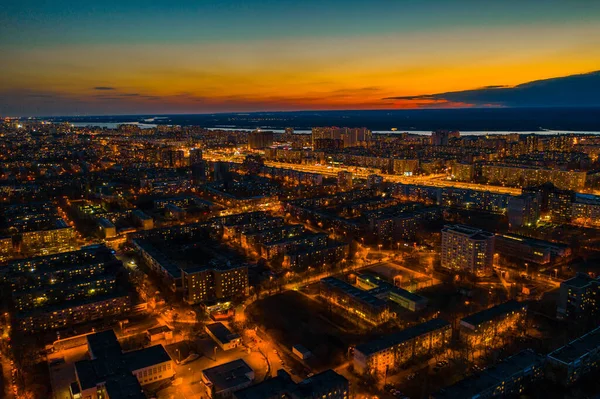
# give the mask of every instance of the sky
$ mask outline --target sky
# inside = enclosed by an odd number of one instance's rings
[[[330,0],[196,1],[79,0],[4,0],[0,12],[0,115],[79,115],[230,112],[325,109],[374,109],[431,107],[518,106],[524,102],[482,102],[481,97],[440,95],[500,85],[507,89],[532,81],[589,73],[600,70],[600,1],[584,0],[513,0],[493,1],[467,0]]]

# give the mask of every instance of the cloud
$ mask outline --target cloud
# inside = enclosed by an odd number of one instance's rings
[[[105,86],[97,86],[93,88],[94,90],[103,91],[107,91],[116,90],[116,88],[115,87]]]
[[[513,87],[501,86],[488,86],[478,89],[411,96],[388,97],[381,100],[437,101],[445,101],[451,103],[465,103],[473,106],[492,107],[533,107],[556,106],[600,106],[600,98],[597,94],[600,90],[600,70],[589,73],[528,82]]]

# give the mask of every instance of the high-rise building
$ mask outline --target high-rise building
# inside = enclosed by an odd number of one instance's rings
[[[248,149],[260,149],[268,147],[273,145],[273,139],[274,135],[272,131],[266,131],[258,129],[250,133],[248,137]]]
[[[160,162],[162,167],[169,168],[179,168],[185,166],[184,152],[185,151],[171,148],[166,148],[161,151],[160,158]]]
[[[431,139],[431,144],[435,146],[445,146],[449,144],[449,139],[454,138],[460,138],[460,131],[437,130],[432,132]]]
[[[474,165],[470,163],[455,163],[452,167],[452,175],[453,179],[458,181],[465,182],[472,182],[475,176],[475,172]]]
[[[527,226],[534,226],[539,218],[540,214],[540,206],[537,195],[532,194],[524,194],[519,196],[509,197],[507,207],[507,213],[509,225],[509,228],[515,228]]]
[[[313,149],[316,145],[315,141],[322,139],[341,140],[344,148],[360,146],[366,146],[371,140],[372,136],[372,132],[366,128],[330,127],[314,127],[312,130],[312,139]]]
[[[339,171],[337,175],[337,183],[339,187],[344,188],[352,188],[353,184],[353,176],[352,172],[344,171]]]
[[[197,164],[202,163],[203,159],[202,150],[199,148],[193,148],[191,149],[190,150],[190,165],[192,166]]]
[[[600,299],[600,281],[591,277],[584,273],[579,273],[574,277],[564,281],[560,284],[560,294],[557,309],[557,316],[560,318],[570,318],[575,319],[583,317],[587,317],[597,315],[599,311]]]
[[[230,166],[228,162],[218,161],[219,162],[214,162],[213,167],[213,179],[216,181],[226,181],[230,179]]]
[[[206,162],[203,160],[202,151],[200,148],[192,148],[190,151],[190,165],[192,173],[192,180],[194,184],[200,184],[206,181]]]
[[[449,225],[442,228],[442,242],[441,263],[442,267],[457,271],[464,271],[472,273],[476,275],[486,275],[492,272],[493,268],[494,242],[495,238],[494,234],[478,229],[467,226],[459,225]]]
[[[372,174],[367,176],[367,188],[372,189],[370,188],[375,188],[380,187],[383,183],[383,177],[376,174]]]
[[[566,223],[571,221],[572,213],[572,206],[575,196],[575,192],[564,190],[554,190],[548,194],[548,209],[552,222],[559,223]]]
[[[229,299],[240,296],[244,296],[248,294],[248,270],[246,265],[223,265],[221,266],[202,266],[186,269],[182,271],[182,280],[184,300],[188,303],[193,304],[211,300]]]

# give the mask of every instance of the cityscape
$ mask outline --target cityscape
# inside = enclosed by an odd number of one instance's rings
[[[0,399],[381,399],[600,398],[600,82],[600,52],[592,44],[600,26],[600,4],[575,0],[572,5],[529,2],[482,6],[468,1],[379,2],[308,2],[304,5],[255,1],[156,3],[99,2],[93,6],[60,0],[55,5],[12,3],[0,15],[0,42],[7,60],[0,85]],[[543,24],[559,20],[553,33]],[[452,53],[463,61],[444,61]]]

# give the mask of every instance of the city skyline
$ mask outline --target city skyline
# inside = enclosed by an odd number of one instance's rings
[[[600,14],[600,4],[584,1],[566,3],[508,2],[492,5],[469,1],[451,2],[343,2],[233,2],[181,2],[177,8],[163,2],[104,2],[93,5],[64,1],[49,4],[35,1],[8,3],[0,17],[0,40],[4,73],[0,80],[0,115],[52,115],[239,112],[330,109],[377,109],[538,106],[583,106],[598,105],[592,97],[581,93],[582,86],[592,91],[597,87],[600,62],[600,26],[596,22]],[[527,83],[548,79],[562,99],[558,104],[544,92],[532,95],[541,85]]]

